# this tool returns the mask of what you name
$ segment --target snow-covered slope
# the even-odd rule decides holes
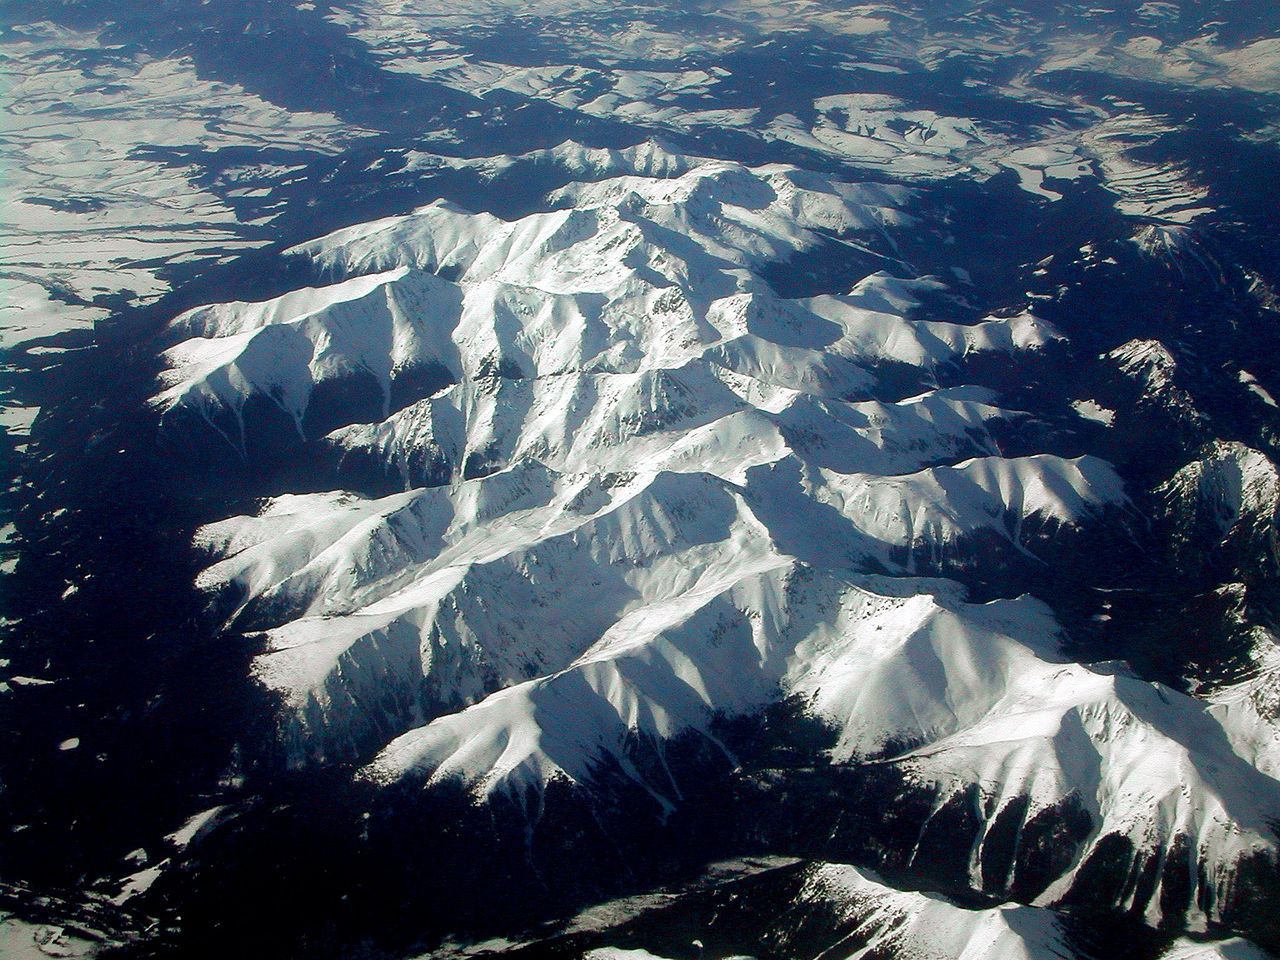
[[[944,957],[956,960],[1048,960],[1072,956],[1060,919],[1048,911],[1014,904],[990,909],[964,909],[937,895],[896,890],[874,874],[845,864],[819,863],[806,867],[803,885],[794,903],[785,910],[778,925],[793,938],[805,931],[806,923],[825,922],[845,934],[832,953],[852,957]]]
[[[726,377],[747,404],[769,408],[784,404],[787,391],[840,400],[864,399],[877,391],[877,367],[913,367],[918,387],[974,354],[1038,350],[1058,336],[1031,313],[966,325],[914,318],[922,294],[942,289],[935,280],[902,280],[873,268],[848,294],[784,301],[755,273],[763,264],[803,258],[830,242],[874,265],[884,260],[874,249],[892,250],[892,230],[908,225],[904,189],[846,184],[781,166],[752,168],[707,161],[673,178],[625,176],[567,186],[549,198],[555,208],[511,223],[439,202],[412,214],[349,228],[295,250],[325,271],[348,278],[326,287],[304,289],[264,303],[237,303],[197,308],[174,320],[156,405],[171,422],[189,413],[217,427],[237,449],[243,447],[245,406],[253,397],[277,409],[305,435],[325,424],[350,425],[362,410],[384,417],[418,401],[430,403],[406,413],[402,421],[437,420],[437,402],[426,397],[450,382],[458,389],[438,403],[464,408],[464,419],[510,415],[507,407],[532,404],[544,422],[551,406],[615,405],[610,394],[629,389],[624,375]],[[356,391],[362,402],[333,404],[310,422],[307,411],[320,388]],[[503,381],[536,381],[506,389],[532,391],[532,398],[490,402]],[[680,388],[635,386],[658,402]],[[568,428],[575,418],[571,408],[558,416]]]
[[[212,561],[199,582],[230,627],[261,633],[255,676],[278,696],[278,757],[291,766],[359,760],[374,787],[461,785],[478,799],[527,802],[557,782],[593,802],[628,793],[665,817],[683,803],[689,769],[667,759],[677,753],[726,770],[738,763],[720,728],[790,700],[834,731],[828,763],[886,765],[942,809],[976,803],[966,884],[1046,904],[1089,899],[1119,872],[1143,876],[1104,894],[1133,914],[1202,926],[1220,919],[1241,861],[1275,851],[1268,815],[1280,802],[1253,720],[1110,668],[1069,662],[1050,609],[1028,597],[973,604],[952,577],[1008,583],[1010,569],[1034,584],[1054,559],[1123,529],[1133,506],[1114,467],[1096,456],[1005,455],[1000,439],[1028,416],[1003,407],[998,392],[973,383],[974,357],[999,357],[1008,369],[1038,363],[1060,335],[1029,311],[961,323],[931,319],[928,305],[948,289],[937,277],[897,277],[888,269],[909,193],[848,184],[792,169],[688,160],[651,150],[634,156],[598,151],[577,158],[592,178],[556,190],[541,211],[511,222],[438,202],[403,216],[349,228],[295,249],[335,282],[266,301],[198,307],[173,321],[157,405],[172,430],[207,421],[246,454],[254,417],[272,405],[313,442],[334,481],[361,491],[286,495],[199,532]],[[765,281],[766,266],[823,255],[836,242],[864,271],[846,291],[786,299]],[[1179,402],[1173,356],[1155,342],[1128,344],[1108,357],[1121,378],[1155,403]],[[1052,872],[1033,883],[1007,857],[1025,825],[1060,816],[1067,825]],[[996,912],[955,928],[955,950],[988,936],[1019,957]],[[885,917],[885,937],[923,937],[925,929]],[[1187,862],[1151,878],[1151,863]]]
[[[397,412],[381,422],[343,427],[324,438],[341,469],[386,476],[395,486],[412,487],[484,472],[532,457],[557,470],[621,472],[642,464],[651,469],[708,471],[740,482],[746,467],[779,459],[789,449],[816,465],[846,472],[857,469],[878,473],[912,472],[933,461],[995,451],[987,423],[1018,416],[996,406],[992,392],[976,388],[939,389],[894,405],[876,401],[845,402],[772,385],[697,361],[669,370],[512,380],[497,379],[460,384]]]
[[[1103,359],[1114,364],[1120,374],[1136,392],[1129,400],[1139,407],[1155,407],[1165,410],[1178,421],[1197,422],[1201,415],[1196,409],[1194,402],[1179,381],[1177,361],[1165,345],[1156,340],[1133,340],[1109,352]]]
[[[1270,955],[1249,941],[1238,937],[1212,942],[1197,941],[1183,936],[1177,940],[1160,956],[1160,960],[1266,960]]]
[[[1124,870],[1177,847],[1195,851],[1193,880],[1181,903],[1158,882],[1127,894],[1135,911],[1157,921],[1170,909],[1213,920],[1239,857],[1275,844],[1267,818],[1280,802],[1280,786],[1235,755],[1222,728],[1199,701],[1127,676],[1064,662],[1054,643],[1056,627],[1046,608],[1027,599],[978,606],[927,593],[930,585],[893,580],[895,597],[788,564],[625,616],[569,668],[503,691],[460,713],[445,716],[392,742],[369,768],[375,782],[428,777],[428,782],[455,779],[517,798],[556,777],[603,786],[619,771],[645,788],[668,810],[681,800],[679,782],[644,777],[633,763],[640,751],[693,733],[734,762],[715,734],[715,719],[756,711],[785,692],[797,695],[840,732],[831,756],[841,764],[882,756],[909,771],[913,780],[941,791],[939,805],[977,783],[982,822],[969,855],[974,886],[1002,892],[1018,878],[992,873],[999,854],[983,847],[985,838],[1044,812],[1075,805],[1084,813],[1085,829],[1061,879],[1040,894],[1045,902],[1091,894],[1097,871],[1119,843]]]
[[[1211,712],[1215,714],[1228,734],[1237,753],[1273,779],[1280,780],[1280,638],[1265,628],[1258,627],[1254,629],[1249,656],[1250,676],[1216,691],[1209,698],[1212,703]]]
[[[961,903],[936,892],[904,888],[876,871],[826,860],[773,864],[756,860],[746,863],[719,863],[708,870],[707,886],[722,885],[715,911],[699,911],[696,902],[701,890],[665,890],[581,915],[568,928],[594,947],[581,953],[588,960],[658,960],[687,953],[691,913],[698,918],[692,929],[707,941],[706,952],[724,956],[778,955],[805,960],[824,958],[901,958],[905,960],[1059,960],[1114,957],[1117,941],[1159,960],[1259,960],[1269,955],[1247,940],[1237,937],[1211,942],[1182,937],[1170,943],[1166,935],[1139,946],[1133,928],[1109,935],[1090,930],[1087,924],[1045,908],[1019,904]],[[517,954],[531,945],[494,943],[495,955]],[[756,870],[757,876],[742,880],[733,874]]]
[[[726,586],[758,566],[784,565],[793,556],[876,569],[939,569],[948,558],[963,559],[969,539],[985,530],[1023,552],[1024,528],[1062,532],[1122,498],[1117,479],[1101,461],[979,459],[899,477],[841,474],[802,462],[778,439],[766,466],[747,468],[757,452],[738,445],[738,462],[721,453],[746,483],[700,471],[562,475],[531,459],[483,478],[371,500],[344,495],[287,496],[272,503],[257,517],[232,519],[203,529],[201,541],[226,557],[201,577],[243,622],[274,626],[268,674],[304,712],[321,690],[367,684],[386,690],[386,681],[354,669],[351,658],[419,660],[398,683],[427,683],[428,701],[473,699],[484,687],[441,682],[431,639],[450,621],[483,648],[489,636],[502,636],[518,661],[530,666],[562,666],[634,612],[674,602],[687,606],[691,584]],[[374,723],[377,713],[324,710],[345,725]],[[599,611],[580,622],[563,611]],[[506,669],[498,679],[509,682],[523,675]],[[562,652],[541,657],[548,644]],[[586,590],[574,599],[564,591]]]
[[[1280,472],[1266,455],[1237,442],[1217,441],[1204,450],[1202,458],[1187,464],[1160,488],[1165,515],[1174,528],[1174,538],[1182,563],[1195,567],[1208,563],[1234,565],[1240,568],[1274,572],[1280,565],[1280,545],[1277,541],[1277,522],[1280,518]]]
[[[1274,631],[1259,623],[1255,610],[1270,603],[1280,565],[1280,547],[1277,543],[1277,522],[1280,518],[1280,473],[1268,456],[1238,442],[1216,441],[1200,451],[1200,457],[1187,464],[1158,488],[1162,521],[1169,526],[1171,550],[1183,574],[1206,579],[1223,614],[1222,635],[1234,642],[1229,662],[1234,661],[1231,682],[1208,683],[1214,713],[1221,717],[1237,752],[1270,776],[1280,775],[1280,699],[1276,681],[1280,670],[1280,644]]]

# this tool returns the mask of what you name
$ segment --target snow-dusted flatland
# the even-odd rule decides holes
[[[200,168],[139,158],[139,148],[212,151],[251,144],[331,153],[367,134],[328,115],[289,112],[234,85],[200,80],[190,59],[151,60],[142,54],[94,64],[105,49],[99,35],[42,23],[15,29],[0,49],[8,70],[0,148],[9,178],[0,205],[0,233],[5,239],[0,275],[32,281],[91,300],[98,295],[126,292],[129,299],[150,300],[168,288],[157,276],[158,264],[193,255],[213,260],[263,241],[248,236],[231,207],[199,184]],[[6,308],[17,315],[0,314],[0,333],[5,347],[92,322],[104,314],[100,309],[56,303],[38,308],[34,296],[16,302],[6,297]]]

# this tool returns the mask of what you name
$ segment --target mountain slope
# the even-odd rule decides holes
[[[203,307],[175,319],[158,405],[173,436],[191,414],[246,431],[245,410],[274,403],[313,444],[328,475],[368,492],[291,495],[202,529],[198,539],[214,560],[199,582],[227,625],[260,637],[254,676],[277,697],[275,762],[296,768],[357,760],[374,790],[464,790],[485,803],[513,803],[535,832],[547,797],[566,790],[591,810],[638,804],[660,822],[678,811],[700,779],[740,764],[724,728],[792,703],[833,733],[822,761],[838,768],[879,764],[923,799],[918,842],[889,856],[910,870],[937,824],[960,816],[951,882],[1022,902],[1107,904],[1148,920],[1203,928],[1231,911],[1238,872],[1276,857],[1269,814],[1280,802],[1254,716],[1138,679],[1121,667],[1071,663],[1054,613],[1028,596],[974,604],[958,582],[1050,588],[1053,567],[1079,550],[1123,550],[1135,509],[1115,468],[1097,456],[1005,455],[1002,439],[1033,420],[981,385],[984,358],[1031,370],[1061,341],[1054,329],[1026,310],[960,323],[928,318],[946,283],[887,274],[868,249],[892,250],[908,194],[823,180],[794,169],[692,161],[565,186],[547,197],[550,209],[510,223],[438,203],[405,216],[349,228],[295,250],[338,281],[261,303]],[[864,252],[863,276],[847,292],[786,299],[760,277],[766,263],[804,257],[834,236]],[[1110,358],[1157,405],[1190,405],[1173,381],[1176,364],[1160,344],[1129,344]],[[326,383],[360,391],[375,415],[322,433],[312,409]],[[360,406],[330,403],[327,421],[350,420]],[[395,387],[416,368],[421,399]]]

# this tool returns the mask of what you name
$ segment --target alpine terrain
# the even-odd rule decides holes
[[[1280,949],[1280,9],[1267,0],[1071,3],[940,0],[666,3],[206,0],[12,0],[0,10],[5,197],[0,205],[5,463],[0,664],[0,953],[6,956],[868,960],[1261,960]]]

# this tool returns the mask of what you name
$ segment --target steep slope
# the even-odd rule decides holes
[[[558,778],[603,789],[618,772],[642,785],[668,811],[679,802],[681,785],[663,764],[646,780],[638,763],[683,737],[696,733],[731,766],[736,760],[716,738],[716,718],[760,710],[781,691],[794,694],[839,731],[831,756],[839,764],[879,758],[903,769],[919,788],[936,790],[936,807],[921,829],[956,806],[971,808],[978,820],[950,841],[965,844],[968,880],[976,888],[1024,899],[1106,901],[1112,896],[1154,922],[1174,916],[1201,926],[1218,918],[1238,861],[1276,843],[1267,818],[1280,800],[1280,785],[1235,756],[1221,727],[1198,701],[1136,680],[1064,662],[1052,642],[1055,626],[1047,610],[1028,599],[977,606],[919,592],[928,586],[898,581],[894,597],[824,577],[805,567],[779,567],[740,580],[727,590],[692,594],[621,620],[568,669],[495,694],[471,709],[440,719],[391,743],[368,770],[375,782],[460,780],[487,796],[499,792],[518,799]],[[1057,815],[1076,825],[1057,841],[1052,871],[1036,880],[1020,861],[1015,869],[1004,835]],[[1193,851],[1186,887],[1171,865],[1162,878],[1143,864],[1162,864],[1168,850]]]
[[[740,486],[702,472],[560,475],[531,460],[481,479],[369,500],[335,495],[289,496],[270,504],[259,517],[233,519],[204,529],[200,541],[227,557],[204,573],[201,581],[242,624],[279,625],[270,635],[272,672],[301,710],[314,690],[334,682],[349,688],[361,674],[349,658],[380,663],[393,649],[410,658],[450,620],[469,637],[505,637],[528,667],[564,665],[563,654],[546,661],[542,653],[555,637],[576,635],[563,650],[581,654],[612,624],[625,622],[638,604],[651,617],[651,604],[688,603],[690,584],[729,583],[760,564],[781,565],[788,555],[873,567],[941,569],[952,557],[969,566],[982,560],[965,545],[985,530],[1015,551],[1026,551],[1022,530],[1058,531],[1082,522],[1121,496],[1118,481],[1103,464],[1042,458],[1022,462],[978,460],[896,479],[837,474],[817,468],[799,489],[782,489],[809,469],[789,454]],[[436,686],[429,647],[423,646],[421,674],[403,664],[391,684],[380,668],[359,684],[383,695],[404,683],[426,682],[425,703],[474,698],[474,684]],[[376,721],[361,710],[324,710],[323,714],[353,726]],[[948,514],[929,515],[940,494],[939,483],[954,485]]]
[[[776,564],[785,553],[817,557],[828,545],[778,510],[782,503],[815,517],[838,514],[853,491],[925,505],[952,475],[927,473],[932,464],[999,452],[988,423],[1021,416],[998,408],[994,393],[973,387],[937,390],[894,403],[846,398],[877,392],[877,367],[907,368],[921,385],[973,354],[1038,352],[1055,334],[1029,313],[967,325],[911,318],[937,280],[900,280],[873,270],[846,295],[785,301],[753,272],[766,262],[794,257],[833,234],[892,244],[886,229],[905,224],[904,191],[823,180],[793,168],[665,161],[642,166],[667,178],[626,175],[562,188],[549,201],[573,205],[509,223],[437,203],[409,215],[345,230],[297,250],[326,270],[355,274],[328,287],[304,289],[266,302],[198,307],[173,321],[158,406],[176,443],[192,419],[213,425],[246,456],[251,418],[276,410],[301,441],[323,421],[369,409],[375,422],[339,427],[320,443],[337,477],[375,492],[447,484],[434,491],[367,502],[331,496],[283,498],[257,518],[214,525],[201,538],[224,559],[202,578],[238,624],[274,627],[264,669],[311,729],[342,726],[348,751],[409,722],[573,659],[598,639],[609,622],[512,627],[515,609],[466,634],[530,636],[521,669],[476,662],[458,679],[443,681],[416,647],[437,630],[437,606],[510,565],[524,572],[528,551],[574,552],[552,568],[591,571],[617,550],[636,568],[611,595],[600,584],[583,608],[622,617],[637,594],[651,601],[676,597],[685,580],[645,585],[649,565],[676,548],[647,540],[648,511],[713,510],[735,499]],[[833,529],[842,561],[913,567],[915,553],[945,550],[993,523],[1015,545],[1025,519],[1068,524],[1121,498],[1114,478],[1098,475],[1095,491],[1072,464],[1031,460],[1002,481],[977,461],[958,470],[973,491],[950,527],[912,532],[843,517]],[[1054,512],[1035,490],[1048,486],[1088,489],[1085,498]],[[874,494],[875,473],[915,472],[927,472]],[[380,704],[371,710],[329,708],[333,698]],[[629,165],[649,155],[606,155],[599,161]],[[803,477],[800,503],[789,487],[797,470]],[[408,388],[434,393],[404,406]],[[562,603],[540,596],[553,621]]]
[[[1203,457],[1184,466],[1157,491],[1164,501],[1163,518],[1174,527],[1172,539],[1179,563],[1189,574],[1210,566],[1216,573],[1268,577],[1280,569],[1280,545],[1277,541],[1277,522],[1280,518],[1280,472],[1267,456],[1240,443],[1216,441],[1203,451]]]
[[[783,301],[752,271],[832,242],[875,265],[884,259],[873,248],[893,246],[887,231],[910,223],[900,208],[909,196],[903,189],[843,184],[787,168],[706,162],[673,179],[622,176],[562,189],[548,199],[568,205],[509,223],[439,202],[406,216],[346,229],[294,251],[324,271],[354,276],[327,287],[303,290],[266,302],[205,306],[179,316],[170,326],[160,391],[154,401],[177,438],[190,422],[211,424],[244,454],[247,407],[261,430],[310,437],[365,419],[378,422],[453,383],[462,391],[495,392],[495,380],[586,379],[563,388],[583,395],[602,386],[602,377],[684,370],[703,377],[733,372],[767,390],[787,389],[831,399],[863,399],[877,391],[876,368],[907,366],[918,389],[931,384],[938,369],[960,364],[971,355],[1043,348],[1058,335],[1030,314],[971,325],[910,319],[922,295],[941,288],[935,281],[905,281],[873,270],[846,295]],[[401,419],[434,418],[435,400]]]
[[[724,893],[716,902],[715,921],[704,935],[711,941],[710,950],[727,954],[733,949],[800,958],[839,957],[955,958],[959,960],[1060,960],[1082,954],[1063,920],[1048,910],[1016,905],[980,908],[960,906],[938,894],[899,890],[874,872],[841,863],[812,862],[793,869],[775,867],[772,873],[785,875],[777,879],[766,874],[754,889]],[[666,915],[670,926],[678,929],[682,898],[654,910],[658,917],[628,938],[629,947],[603,945],[583,954],[589,960],[645,960],[666,956],[659,933]]]
[[[1203,628],[1209,632],[1208,649],[1197,652],[1193,678],[1208,693],[1215,713],[1222,717],[1238,752],[1272,777],[1280,773],[1280,703],[1275,682],[1280,664],[1280,645],[1274,629],[1275,582],[1280,558],[1276,533],[1280,510],[1280,474],[1269,457],[1238,442],[1215,441],[1156,490],[1161,505],[1159,520],[1168,527],[1170,551],[1178,568],[1205,600],[1198,607]]]
[[[897,233],[912,224],[905,190],[842,183],[798,170],[605,151],[574,158],[595,178],[552,191],[541,210],[512,222],[438,202],[407,215],[348,228],[293,250],[332,282],[265,301],[198,307],[172,322],[156,406],[172,443],[203,422],[221,432],[250,464],[268,453],[272,416],[277,446],[304,448],[334,484],[360,491],[285,495],[199,532],[212,563],[199,579],[218,618],[261,642],[253,673],[276,700],[276,738],[261,762],[298,768],[358,762],[364,787],[392,796],[459,794],[514,815],[528,849],[544,818],[579,817],[587,830],[671,819],[706,778],[730,775],[741,762],[727,729],[780,709],[797,710],[830,732],[830,748],[808,759],[826,769],[864,771],[900,784],[915,842],[885,841],[877,857],[894,870],[928,869],[952,887],[1028,903],[1104,909],[1193,930],[1228,921],[1274,859],[1280,791],[1255,692],[1211,704],[1135,677],[1121,665],[1071,663],[1054,613],[1019,590],[1070,591],[1056,570],[1088,550],[1124,556],[1136,512],[1120,476],[1106,460],[1034,449],[1041,426],[982,383],[998,357],[1001,383],[1027,376],[1062,346],[1060,333],[1025,308],[962,323],[930,316],[951,291],[941,279],[889,273]],[[1100,361],[1138,414],[1194,432],[1201,423],[1170,353],[1156,341],[1126,344]],[[835,242],[862,273],[846,290],[787,299],[762,278],[769,266],[818,256]],[[993,913],[968,915],[930,950],[1032,950]],[[1174,484],[1217,518],[1237,488],[1212,464]],[[893,906],[872,914],[885,946],[928,938]],[[958,580],[1004,599],[972,603]]]
[[[777,925],[785,932],[781,944],[799,939],[820,923],[828,923],[843,935],[828,951],[848,957],[893,956],[949,957],[958,960],[1040,960],[1072,956],[1061,921],[1048,911],[1010,905],[992,910],[963,909],[936,895],[894,890],[875,875],[847,865],[828,863],[809,866],[795,902],[784,912]]]

